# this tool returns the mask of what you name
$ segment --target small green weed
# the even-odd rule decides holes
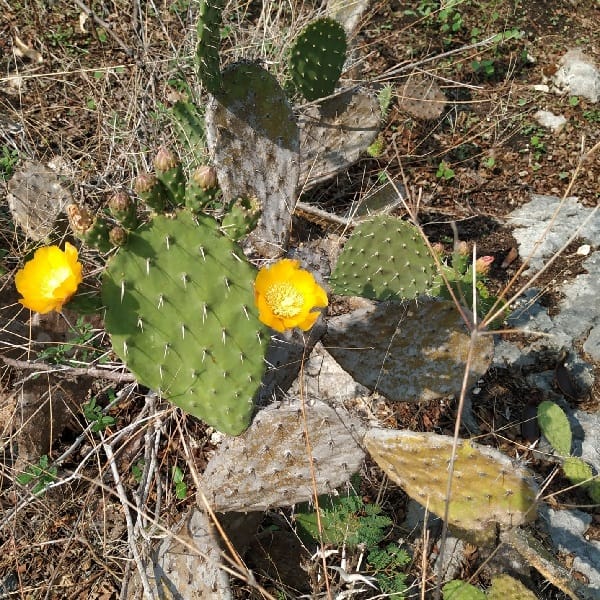
[[[393,94],[393,87],[391,84],[387,84],[379,91],[378,96],[378,101],[381,113],[381,118],[385,120],[388,116]]]
[[[6,145],[0,146],[0,179],[7,181],[13,175],[15,167],[19,159],[18,152]]]
[[[474,73],[484,78],[488,79],[494,76],[496,71],[495,66],[495,61],[492,59],[484,59],[480,61],[476,60],[471,62],[471,67]]]
[[[583,118],[587,120],[588,122],[593,123],[600,123],[600,109],[596,109],[594,110],[589,110],[583,111]]]
[[[367,561],[374,573],[382,592],[399,597],[404,597],[397,595],[407,591],[406,579],[407,575],[402,571],[412,560],[410,555],[396,544],[392,543],[383,548],[374,548],[368,554]]]
[[[49,459],[47,455],[44,455],[40,457],[37,465],[32,465],[23,473],[16,477],[17,482],[22,485],[27,485],[36,482],[31,491],[35,495],[39,495],[43,493],[49,485],[56,480],[57,472],[57,467],[49,467]]]
[[[137,483],[141,482],[145,465],[145,460],[141,459],[134,463],[131,467],[132,476]]]
[[[354,491],[359,488],[360,478],[356,476],[352,479],[353,489],[346,495],[336,497],[324,496],[319,497],[319,505],[323,543],[335,546],[344,546],[349,549],[356,548],[359,544],[366,549],[369,570],[376,578],[382,591],[401,599],[406,588],[406,574],[402,571],[411,561],[410,555],[396,544],[391,543],[382,548],[379,547],[392,523],[391,519],[382,513],[381,507],[375,504],[365,504],[361,496]],[[298,506],[295,516],[295,521],[301,537],[308,538],[316,541],[320,539],[316,512],[307,502]]]
[[[354,492],[350,492],[347,496],[332,497],[327,495],[319,498],[319,502],[323,539],[324,543],[338,546],[345,545],[349,548],[355,548],[358,544],[362,543],[369,547],[375,546],[384,538],[384,530],[391,525],[391,520],[386,516],[381,514],[381,507],[373,504],[364,504],[363,499]],[[303,503],[299,508],[294,518],[300,530],[314,540],[319,540],[319,532],[316,511],[309,508],[308,503]]]
[[[482,161],[482,166],[486,168],[487,169],[492,169],[496,166],[496,162],[495,158],[490,156],[486,158],[486,159]]]
[[[437,173],[436,171],[436,176],[438,179],[442,179],[446,181],[454,180],[455,174],[454,170],[444,161],[441,161],[438,166]]]
[[[182,470],[177,466],[172,466],[172,476],[173,482],[175,489],[176,498],[182,500],[186,498],[188,489],[186,484],[184,480],[184,475]]]
[[[94,347],[90,342],[94,336],[94,332],[91,324],[85,321],[83,316],[79,316],[75,325],[71,327],[71,332],[73,339],[68,342],[49,347],[40,352],[39,358],[52,364],[63,364],[75,362],[84,362],[88,363],[101,357],[104,350]]]
[[[89,402],[82,405],[82,409],[85,417],[92,424],[91,429],[92,432],[96,433],[104,431],[109,427],[115,424],[115,419],[111,416],[103,414],[103,408],[97,405],[97,400],[94,396]],[[114,392],[111,388],[108,392],[109,398],[111,402],[116,398]]]
[[[367,149],[367,153],[370,157],[374,158],[378,158],[383,153],[384,147],[384,140],[380,135]]]

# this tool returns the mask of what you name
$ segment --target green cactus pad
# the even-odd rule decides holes
[[[175,404],[223,432],[237,436],[249,425],[253,409],[253,399],[260,386],[268,340],[266,328],[259,322],[255,313],[253,294],[255,271],[232,242],[220,233],[214,221],[207,217],[194,218],[185,210],[173,217],[159,216],[130,234],[127,244],[111,259],[103,277],[102,295],[106,308],[105,326],[111,337],[114,350],[143,384],[158,391]]]
[[[536,488],[527,471],[498,450],[465,441],[460,439],[456,455],[448,519],[449,524],[465,531],[485,532],[496,522],[505,529],[535,519]],[[442,518],[445,511],[448,468],[452,452],[453,437],[428,433],[372,429],[365,435],[365,445],[371,456],[391,479],[401,486],[408,495]]]
[[[196,52],[196,60],[198,75],[201,82],[210,93],[217,93],[221,86],[221,79],[219,53],[220,31],[224,0],[201,0],[197,25],[197,32],[198,42]]]
[[[190,161],[185,163],[191,168],[195,167],[197,163],[201,163],[205,159],[206,149],[204,121],[203,115],[201,110],[195,103],[188,101],[177,101],[171,110],[177,127],[178,139],[187,151],[185,158]]]
[[[289,62],[289,70],[294,84],[307,101],[312,101],[327,96],[333,93],[342,71],[345,60],[347,47],[346,36],[343,26],[332,18],[321,18],[310,23],[297,37],[290,51]]]
[[[571,452],[572,440],[572,436],[571,427],[566,414],[558,404],[550,401],[543,401],[538,407],[538,423],[543,434],[552,446],[556,452],[562,456],[569,456]]]
[[[335,294],[360,296],[375,300],[391,300],[410,299],[426,293],[431,289],[436,273],[435,263],[417,228],[409,223],[390,216],[383,215],[360,224],[346,243],[332,274],[330,283]]]
[[[486,600],[486,596],[485,593],[476,587],[466,582],[459,580],[452,580],[444,585],[442,589],[442,596],[443,600]]]
[[[328,319],[328,328],[323,343],[342,368],[363,385],[386,396],[389,400],[410,402],[429,401],[450,395],[458,395],[461,389],[471,338],[452,302],[426,299],[418,302],[411,301],[382,303]],[[472,384],[487,371],[492,360],[494,344],[491,336],[477,336],[470,366],[468,385]]]
[[[295,205],[299,171],[299,132],[292,109],[276,79],[260,66],[253,63],[238,63],[227,68],[223,73],[223,91],[212,98],[206,110],[207,142],[216,167],[224,202],[229,203],[239,197],[256,197],[261,202],[262,216],[256,229],[247,237],[254,250],[268,257],[280,256],[287,247],[291,225],[292,210]]]

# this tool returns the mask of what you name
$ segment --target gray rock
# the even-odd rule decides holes
[[[560,60],[560,66],[554,77],[554,82],[556,86],[567,91],[572,96],[582,96],[594,103],[600,98],[600,72],[591,59],[579,49],[569,50]]]
[[[550,257],[554,255],[577,230],[579,238],[584,238],[594,245],[600,237],[600,211],[590,208],[582,206],[575,197],[566,198],[550,229],[546,232],[551,219],[562,201],[559,197],[533,194],[531,202],[517,209],[508,215],[508,223],[514,226],[513,234],[519,245],[520,255],[524,258],[532,254],[537,243],[541,240],[531,260],[527,273],[530,275],[540,270]]]
[[[596,598],[600,598],[600,541],[586,541],[584,535],[592,520],[589,514],[576,510],[554,510],[544,505],[540,508],[540,514],[546,523],[553,543],[559,551],[574,555],[572,569],[586,575],[589,579],[588,587],[598,592]]]
[[[534,114],[534,118],[544,127],[545,127],[556,133],[563,129],[567,122],[566,118],[562,115],[556,115],[549,111],[543,110],[539,110]]]

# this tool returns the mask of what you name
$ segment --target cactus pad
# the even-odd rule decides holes
[[[490,588],[488,592],[488,600],[537,600],[537,596],[516,579],[507,574],[502,574],[493,577]]]
[[[344,247],[331,277],[331,283],[334,293],[342,295],[354,295],[376,300],[403,299],[410,299],[426,293],[431,289],[436,273],[435,263],[417,228],[405,221],[389,216],[382,215],[365,222],[356,228]]]
[[[110,261],[103,277],[102,295],[106,308],[105,325],[111,337],[114,350],[144,385],[159,391],[173,403],[223,432],[236,435],[248,427],[253,410],[253,398],[259,388],[264,368],[263,358],[268,344],[268,335],[255,314],[253,296],[254,270],[232,242],[219,232],[215,222],[209,217],[193,217],[183,210],[174,217],[159,216],[130,234],[127,243]]]
[[[301,31],[290,50],[289,63],[289,70],[294,84],[307,101],[312,101],[332,94],[341,74],[345,60],[347,45],[344,27],[338,22],[330,18],[321,18],[312,22]]]
[[[362,91],[350,90],[312,105],[302,108],[299,116],[300,136],[300,152],[301,158],[299,184],[303,191],[307,190],[345,170],[359,159],[375,139],[380,129],[380,115],[377,98]]]
[[[220,31],[224,0],[200,0],[199,13],[197,24],[197,32],[198,42],[196,52],[196,60],[199,79],[210,93],[217,93],[221,86],[221,79],[219,53]]]
[[[508,457],[495,449],[460,440],[456,455],[449,513],[449,524],[467,531],[487,531],[495,522],[505,529],[535,519],[536,489],[527,471]],[[401,486],[408,495],[440,517],[444,515],[449,464],[452,451],[452,437],[430,433],[372,429],[365,435],[365,444],[372,457],[391,479]]]
[[[460,393],[471,338],[452,302],[428,299],[417,303],[410,301],[399,303],[391,302],[357,310],[328,319],[328,330],[323,342],[333,357],[354,379],[372,390],[380,392],[392,401],[426,401]],[[478,336],[473,354],[469,379],[469,385],[486,372],[493,357],[493,341],[491,336]]]
[[[218,172],[218,179],[226,203],[240,197],[257,197],[261,203],[262,215],[258,227],[249,237],[256,250],[268,257],[274,257],[283,253],[288,241],[299,171],[299,133],[292,111],[283,91],[273,76],[255,63],[238,63],[223,71],[223,91],[211,99],[206,111],[206,126],[207,142]]]
[[[353,421],[342,408],[337,411],[320,401],[305,406],[306,424],[300,401],[294,400],[279,407],[271,406],[258,412],[250,428],[241,436],[228,440],[210,461],[203,475],[203,490],[217,512],[262,510],[275,506],[285,506],[309,500],[313,497],[313,482],[305,435],[305,428],[309,435],[318,495],[330,492],[347,482],[359,468],[365,456],[359,444],[361,433],[359,424]]]

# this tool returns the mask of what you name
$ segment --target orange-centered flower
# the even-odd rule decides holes
[[[60,312],[64,304],[73,296],[82,280],[82,266],[78,261],[78,253],[75,247],[66,242],[64,252],[57,246],[48,246],[40,248],[35,252],[34,257],[15,275],[15,286],[22,297],[19,301],[24,306],[43,315],[53,310]]]
[[[320,311],[312,309],[326,307],[328,303],[327,295],[323,288],[316,282],[313,275],[299,267],[299,261],[290,259],[283,259],[270,266],[260,270],[255,280],[255,301],[259,311],[259,318],[263,323],[280,332],[297,327],[305,331],[311,328],[320,315]]]

